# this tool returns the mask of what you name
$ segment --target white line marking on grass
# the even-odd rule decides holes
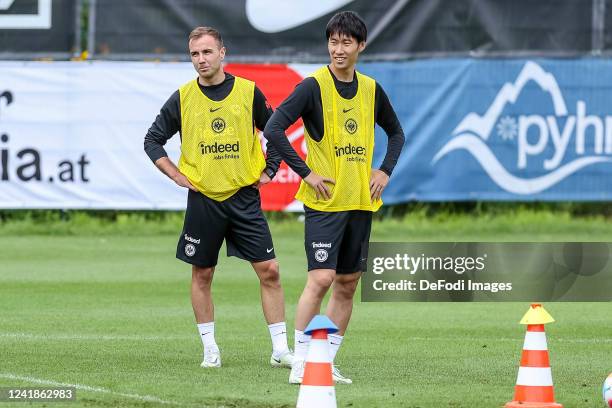
[[[60,387],[74,387],[75,389],[92,392],[102,393],[148,402],[152,402],[169,405],[175,405],[180,406],[185,404],[172,401],[164,400],[154,396],[137,394],[116,392],[105,388],[76,384],[63,383],[54,381],[25,376],[16,375],[8,373],[0,373],[0,378],[2,378],[23,381],[31,383]]]

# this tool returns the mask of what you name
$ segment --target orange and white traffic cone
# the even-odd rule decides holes
[[[504,408],[564,408],[561,404],[555,403],[552,377],[544,325],[555,321],[551,315],[539,304],[533,304],[519,323],[527,325],[527,328],[515,390],[514,400],[506,404]]]
[[[335,390],[332,375],[332,362],[329,354],[328,333],[334,333],[339,330],[328,317],[323,315],[316,315],[303,332],[312,336],[309,345],[307,356],[305,363],[303,379],[300,388],[297,403],[297,408],[337,408],[336,401]]]

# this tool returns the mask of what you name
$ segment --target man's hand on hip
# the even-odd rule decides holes
[[[190,182],[186,176],[179,172],[172,177],[173,181],[178,185],[189,189],[195,192],[199,192],[198,191]]]
[[[155,165],[168,177],[174,181],[179,186],[187,188],[193,191],[198,192],[198,191],[190,182],[185,175],[184,176],[176,166],[168,157],[164,156],[155,161]]]
[[[387,184],[389,180],[389,176],[381,170],[373,169],[371,173],[370,183],[370,187],[371,201],[373,202],[380,199],[383,191]]]
[[[325,183],[335,184],[334,180],[329,178],[323,177],[311,171],[309,175],[303,179],[305,182],[315,190],[317,201],[320,197],[326,199],[331,199],[331,193],[329,187]]]
[[[265,173],[265,170],[260,176],[259,180],[252,186],[258,189],[262,186],[267,184],[271,182],[272,179]]]

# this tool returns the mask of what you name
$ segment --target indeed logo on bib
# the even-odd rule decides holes
[[[202,141],[199,145],[202,155],[212,155],[212,160],[219,160],[230,159],[235,160],[240,158],[240,144],[239,140],[234,143],[221,143],[216,141],[211,144],[206,144]]]
[[[201,142],[199,146],[203,155],[213,153],[213,154],[227,152],[240,152],[239,140],[234,143],[222,143],[216,142],[212,144],[206,144]]]
[[[492,181],[505,191],[516,194],[525,195],[540,193],[552,187],[585,168],[607,162],[612,162],[612,116],[589,113],[587,101],[578,98],[573,102],[570,110],[555,76],[530,60],[523,67],[514,82],[505,82],[484,113],[469,112],[452,131],[452,138],[439,149],[433,158],[432,165],[437,165],[442,158],[461,150],[467,151],[478,163]]]

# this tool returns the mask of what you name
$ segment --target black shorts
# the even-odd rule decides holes
[[[314,210],[304,205],[305,215],[305,248],[308,261],[308,270],[319,269],[334,269],[339,274],[345,274],[365,271],[367,262],[369,240],[372,221],[372,212],[358,210],[335,212],[326,212]]]
[[[259,190],[250,186],[242,188],[231,197],[221,202],[216,201],[200,193],[189,190],[184,225],[177,247],[176,257],[188,263],[202,267],[211,267],[217,264],[219,251],[225,238],[228,256],[235,256],[251,262],[257,262],[269,260],[275,258],[273,243],[268,225],[262,211]]]

